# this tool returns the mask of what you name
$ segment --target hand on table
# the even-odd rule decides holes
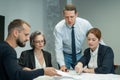
[[[80,62],[79,61],[75,67],[75,71],[79,74],[82,73],[83,69],[83,64]]]
[[[65,65],[61,66],[60,70],[64,72],[69,72]]]
[[[44,68],[44,74],[50,76],[60,76],[57,72],[55,68],[51,67],[46,67],[48,68]]]
[[[90,68],[92,69],[87,68],[83,70],[83,72],[88,73],[95,73],[94,70],[95,69]]]

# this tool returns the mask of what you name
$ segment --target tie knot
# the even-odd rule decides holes
[[[72,30],[74,30],[74,27],[72,25]]]

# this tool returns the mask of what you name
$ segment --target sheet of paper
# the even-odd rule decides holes
[[[70,75],[66,72],[64,72],[60,70],[56,70],[58,74],[60,74],[62,76],[71,77],[71,75]]]
[[[81,78],[77,76],[81,76],[80,75],[74,76],[70,74],[68,73],[70,72],[64,72],[60,70],[56,70],[59,75],[60,73],[61,77],[58,78],[68,79],[73,80],[77,80]],[[60,79],[60,80],[61,80],[62,79]]]

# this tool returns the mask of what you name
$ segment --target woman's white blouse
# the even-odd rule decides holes
[[[34,56],[35,58],[35,68],[38,69],[45,68],[46,67],[45,60],[44,61],[43,65],[40,64],[36,56]]]
[[[90,60],[88,64],[88,68],[97,68],[98,67],[97,64],[98,52],[99,44],[93,53],[90,49],[90,53],[91,57]]]

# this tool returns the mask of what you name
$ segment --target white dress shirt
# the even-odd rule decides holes
[[[64,50],[65,53],[72,54],[71,41],[71,29],[72,31],[71,27],[67,26],[65,22],[65,20],[60,21],[57,25],[56,25],[54,30],[55,42],[55,49],[57,62],[61,65],[59,66],[65,65],[63,53]],[[74,25],[75,35],[76,49],[76,53],[79,53],[82,49],[83,43],[86,37],[86,34],[88,30],[92,28],[91,24],[86,20],[81,18],[77,17]]]
[[[90,53],[91,57],[90,60],[88,64],[88,68],[97,68],[97,66],[98,68],[97,63],[98,54],[99,44],[96,49],[94,49],[96,50],[92,52],[90,49]]]

